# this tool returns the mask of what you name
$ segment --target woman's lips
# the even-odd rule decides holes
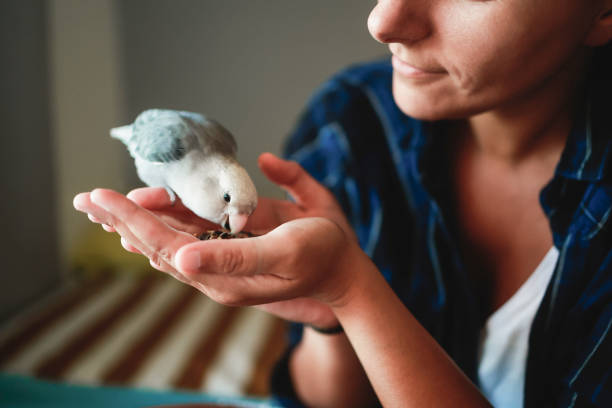
[[[395,55],[392,55],[392,65],[395,71],[405,77],[412,78],[427,78],[441,75],[445,73],[445,71],[441,69],[423,69],[415,67],[403,61]]]

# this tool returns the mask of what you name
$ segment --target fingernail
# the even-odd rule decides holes
[[[74,208],[80,211],[83,211],[84,209],[84,205],[83,207],[82,202],[84,195],[84,193],[78,193],[73,199],[73,204]]]
[[[200,268],[201,264],[201,258],[199,252],[195,251],[190,251],[183,255],[184,259],[182,263],[183,264],[183,268],[187,270],[197,270]]]
[[[103,199],[101,199],[100,194],[101,194],[99,190],[97,189],[93,191],[92,191],[90,195],[90,198],[93,203],[105,210],[110,212],[110,211],[107,205],[105,204]]]

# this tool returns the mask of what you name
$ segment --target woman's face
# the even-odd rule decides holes
[[[464,117],[510,104],[528,95],[539,87],[554,82],[554,78],[563,72],[575,68],[586,56],[585,42],[601,6],[601,1],[583,0],[380,0],[369,16],[368,25],[370,32],[375,39],[388,44],[392,54],[394,99],[402,111],[415,118],[432,119]]]

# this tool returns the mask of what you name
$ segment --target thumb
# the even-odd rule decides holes
[[[264,153],[259,156],[258,165],[267,178],[278,185],[290,194],[297,204],[306,207],[325,206],[334,201],[333,197],[329,190],[317,181],[304,170],[297,162],[293,161],[284,160],[270,153]]]

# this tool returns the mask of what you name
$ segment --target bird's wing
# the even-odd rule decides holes
[[[176,111],[156,109],[151,109],[143,112],[137,117],[133,125],[133,134],[130,142],[133,143],[133,149],[136,154],[143,159],[149,161],[166,163],[179,160],[185,156],[189,150],[197,144],[197,139],[191,126]]]
[[[232,134],[219,123],[211,119],[196,113],[181,111],[179,113],[184,120],[192,126],[201,149],[206,154],[221,154],[225,156],[235,157],[237,150],[237,144]]]

